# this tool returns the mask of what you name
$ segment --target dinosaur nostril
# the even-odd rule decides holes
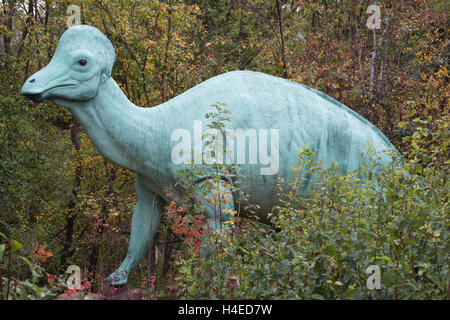
[[[31,83],[35,82],[35,79],[34,78],[29,81]]]

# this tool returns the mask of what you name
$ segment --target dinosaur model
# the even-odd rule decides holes
[[[108,277],[107,281],[114,285],[126,284],[131,269],[137,265],[148,249],[158,227],[165,204],[173,199],[167,197],[163,189],[177,184],[176,172],[185,165],[173,162],[174,131],[191,132],[197,122],[205,118],[205,114],[211,111],[211,105],[218,102],[225,103],[231,112],[228,128],[277,130],[270,132],[276,143],[271,144],[271,154],[279,154],[278,163],[272,173],[262,175],[263,161],[240,164],[240,175],[246,178],[239,182],[249,197],[247,202],[258,204],[263,219],[277,202],[277,177],[288,179],[292,173],[291,167],[296,165],[300,148],[308,144],[327,167],[334,161],[346,172],[359,169],[364,162],[360,155],[371,142],[375,151],[396,149],[379,130],[365,119],[342,104],[322,93],[297,83],[258,72],[246,71],[229,72],[209,79],[168,101],[152,108],[139,107],[130,102],[111,76],[115,55],[114,47],[102,32],[92,26],[80,25],[67,29],[61,37],[53,57],[48,65],[27,79],[20,93],[37,103],[47,99],[67,108],[82,125],[99,152],[107,159],[119,166],[135,172],[135,188],[138,199],[132,218],[131,232],[128,253],[119,268]],[[230,219],[230,215],[223,215],[218,222],[211,208],[206,208],[207,221],[214,229],[221,221]],[[180,184],[172,197],[181,197],[184,191]],[[393,160],[383,153],[381,161],[386,164]],[[236,199],[229,206],[230,211],[235,209]],[[206,175],[200,180],[202,184],[210,177]],[[310,181],[304,185],[305,190],[311,187]],[[244,156],[252,158],[247,149]],[[224,185],[224,191],[231,191]]]

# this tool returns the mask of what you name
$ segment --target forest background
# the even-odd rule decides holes
[[[0,188],[0,298],[21,299],[50,298],[63,291],[68,265],[78,265],[82,272],[82,290],[98,292],[104,280],[119,264],[126,253],[132,213],[136,198],[132,173],[112,164],[99,155],[82,128],[66,109],[49,102],[35,104],[18,95],[23,82],[50,61],[59,38],[67,27],[68,5],[77,5],[81,10],[81,23],[95,26],[105,33],[115,46],[117,57],[112,75],[132,103],[149,108],[164,102],[209,78],[228,71],[245,69],[263,72],[307,85],[323,92],[348,106],[376,125],[407,158],[409,178],[385,176],[388,204],[381,206],[375,193],[368,195],[356,186],[344,192],[348,183],[301,204],[289,191],[283,206],[274,209],[274,224],[292,231],[276,232],[266,226],[245,221],[236,224],[234,247],[228,252],[219,252],[215,262],[199,262],[195,246],[186,241],[193,228],[200,227],[185,213],[180,213],[184,225],[172,214],[167,214],[145,261],[141,262],[130,279],[130,286],[143,288],[145,298],[290,298],[295,299],[448,298],[450,290],[448,268],[448,175],[449,19],[449,2],[445,0],[394,0],[374,1],[338,0],[298,1],[272,0],[124,1],[82,0],[78,1],[0,0]],[[381,265],[383,286],[380,290],[367,290],[365,269],[369,262]],[[367,7],[374,4],[380,8],[380,29],[369,28]],[[335,218],[345,208],[362,214],[344,231],[345,217]],[[327,172],[323,180],[339,185],[347,177]],[[423,192],[411,189],[415,182],[424,186]],[[349,209],[348,202],[361,204],[361,209]],[[292,220],[296,214],[302,216],[302,222]],[[334,206],[324,206],[330,198]]]

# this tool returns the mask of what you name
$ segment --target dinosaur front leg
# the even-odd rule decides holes
[[[137,265],[147,252],[150,244],[155,234],[160,223],[161,215],[163,211],[163,200],[154,193],[146,189],[145,184],[145,179],[136,174],[135,183],[135,187],[138,199],[132,218],[131,229],[128,251],[126,257],[118,269],[109,276],[106,281],[113,285],[118,285],[125,284],[132,269]]]

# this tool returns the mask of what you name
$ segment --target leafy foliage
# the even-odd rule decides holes
[[[225,250],[217,249],[214,257],[206,261],[191,255],[189,259],[180,261],[178,286],[184,298],[291,299],[444,299],[448,297],[449,269],[449,243],[448,198],[449,184],[440,175],[426,174],[413,163],[408,163],[404,166],[390,165],[377,174],[372,174],[380,159],[368,149],[367,156],[372,164],[363,169],[358,176],[355,172],[345,174],[336,166],[325,169],[310,150],[304,149],[300,155],[294,178],[287,185],[280,180],[281,204],[274,208],[271,218],[275,230],[252,221],[234,233]],[[366,272],[370,265],[377,265],[381,268],[382,289],[369,289],[366,285],[369,276]],[[316,186],[307,199],[298,195],[305,173],[318,175]],[[426,167],[429,172],[439,170],[448,171],[448,163],[444,168]],[[304,173],[305,164],[311,167]],[[232,286],[229,279],[235,279]]]
[[[403,169],[386,168],[385,173],[376,177],[376,187],[359,177],[321,168],[319,163],[314,169],[320,178],[317,190],[307,200],[297,197],[294,186],[302,180],[280,182],[280,195],[284,202],[272,211],[272,224],[277,226],[277,232],[268,226],[237,218],[232,226],[233,238],[220,237],[222,245],[217,247],[217,258],[198,263],[197,251],[204,225],[200,207],[184,202],[170,204],[162,226],[149,253],[149,259],[141,263],[130,277],[130,285],[147,288],[147,297],[310,298],[448,298],[448,237],[448,100],[449,92],[448,0],[381,1],[381,30],[366,29],[368,2],[352,0],[338,1],[303,1],[269,0],[241,1],[73,0],[69,1],[11,0],[0,2],[0,232],[22,244],[23,248],[14,252],[12,276],[34,285],[31,269],[20,256],[57,278],[51,284],[64,283],[64,271],[69,264],[78,264],[93,290],[99,290],[104,279],[126,253],[129,230],[135,197],[132,174],[109,163],[100,156],[84,132],[68,111],[49,102],[36,105],[19,96],[18,92],[26,78],[50,62],[58,39],[66,27],[67,6],[80,5],[82,23],[93,25],[103,31],[114,44],[117,58],[112,74],[125,93],[135,104],[147,107],[166,101],[214,75],[237,69],[250,69],[288,78],[320,90],[349,106],[380,128],[404,155],[407,163]],[[368,264],[380,265],[384,288],[369,292],[364,283]],[[310,161],[311,154],[306,151],[298,161]],[[8,254],[8,242],[4,241],[4,253]],[[46,286],[41,277],[37,286]],[[8,266],[3,254],[2,267]],[[218,183],[214,183],[208,188],[217,189]],[[180,174],[188,178],[192,171]],[[18,292],[9,298],[20,298]]]

